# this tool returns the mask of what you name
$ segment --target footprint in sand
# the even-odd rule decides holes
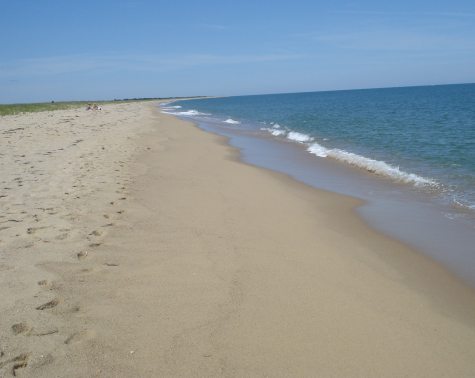
[[[80,260],[82,260],[86,258],[88,254],[88,251],[82,251],[78,253],[77,254],[77,258]]]
[[[17,335],[28,332],[32,329],[26,322],[23,322],[19,323],[13,324],[11,328],[14,334]]]
[[[70,335],[64,342],[65,344],[69,345],[71,344],[80,342],[90,340],[96,337],[96,332],[91,330],[86,330],[84,331],[76,332]]]
[[[30,330],[27,335],[30,336],[35,336],[39,337],[51,335],[58,333],[59,331],[58,329],[54,327],[55,328],[48,328],[37,330],[33,332],[33,329]]]
[[[55,307],[59,304],[59,300],[56,298],[52,300],[41,305],[35,308],[38,310],[43,310],[50,309]]]
[[[13,376],[17,376],[17,370],[23,368],[25,368],[28,364],[29,354],[27,353],[23,353],[11,359],[1,362],[0,363],[0,368],[2,368],[10,364],[13,364],[11,372]]]
[[[17,370],[22,368],[26,368],[28,364],[28,361],[29,355],[25,353],[18,356],[13,359],[14,365],[13,363],[12,372],[13,376],[17,376]]]
[[[67,233],[62,233],[64,234],[60,234],[55,237],[56,240],[66,240],[64,239],[68,238],[69,234]]]
[[[81,309],[81,307],[79,305],[75,304],[76,305],[72,305],[68,307],[65,311],[65,313],[78,313]]]
[[[11,266],[1,263],[0,266],[0,272],[3,271],[11,270],[15,268],[12,266]]]
[[[27,230],[27,234],[35,234],[36,232],[36,231],[48,228],[49,227],[45,226],[43,227],[29,227]]]
[[[38,336],[38,337],[50,335],[58,333],[60,331],[56,328],[47,328],[43,329],[35,330],[30,325],[25,322],[21,322],[21,323],[14,324],[11,328],[14,334],[17,335],[21,334],[25,334],[28,336]]]
[[[95,230],[91,232],[90,235],[96,236],[100,236],[104,233],[98,230]]]
[[[42,287],[43,288],[50,288],[51,286],[50,282],[47,280],[41,280],[37,282],[38,286]]]

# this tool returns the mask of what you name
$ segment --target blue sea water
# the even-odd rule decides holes
[[[218,120],[228,127],[265,132],[271,137],[284,139],[298,143],[317,159],[332,159],[369,171],[394,181],[418,187],[429,192],[440,193],[440,197],[456,206],[466,209],[475,209],[475,84],[449,85],[301,93],[213,98],[176,102],[164,110],[187,117]]]

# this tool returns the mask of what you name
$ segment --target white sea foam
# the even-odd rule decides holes
[[[415,174],[405,172],[400,170],[399,167],[395,167],[383,161],[379,161],[339,149],[329,149],[317,143],[312,143],[314,139],[308,135],[293,131],[288,132],[280,128],[281,126],[275,123],[271,128],[260,128],[268,132],[275,136],[285,136],[290,140],[307,145],[308,152],[319,157],[329,157],[366,170],[373,173],[391,178],[397,181],[412,184],[416,186],[438,186],[438,183],[434,180],[422,177]],[[326,137],[324,140],[328,140]]]
[[[328,155],[328,149],[322,146],[317,143],[314,143],[308,147],[307,150],[309,152],[319,157],[327,157]]]
[[[227,119],[224,121],[223,122],[230,124],[240,124],[240,122],[232,119],[230,118],[228,119]]]
[[[177,109],[181,109],[181,106],[179,105],[169,106],[164,104],[160,107],[164,110],[170,110]]]
[[[297,132],[292,131],[287,134],[287,138],[294,141],[301,143],[309,142],[313,141],[313,138],[305,134],[304,134]]]
[[[464,209],[475,210],[475,204],[473,204],[469,203],[464,200],[459,199],[455,197],[453,197],[452,200],[455,207],[458,207]]]
[[[267,131],[274,136],[282,136],[286,134],[286,131],[278,128],[261,128],[261,130],[266,131]]]
[[[275,136],[281,136],[286,134],[286,131],[278,129],[274,129],[270,131],[271,134]]]
[[[278,123],[270,122],[271,128],[261,128],[261,130],[266,131],[267,131],[274,136],[283,136],[287,134],[287,131],[282,129],[280,125]],[[264,121],[263,124],[266,124]]]
[[[176,114],[186,116],[206,115],[209,115],[209,113],[203,113],[193,109],[191,110],[181,112],[177,112]]]
[[[162,111],[162,113],[170,114],[175,115],[188,116],[207,115],[211,115],[207,113],[203,113],[193,109],[191,110],[179,112],[176,112]]]
[[[317,143],[312,143],[307,149],[308,152],[320,157],[329,157],[337,160],[342,161],[354,166],[365,169],[370,172],[380,175],[389,177],[399,182],[410,183],[416,186],[437,186],[438,184],[433,180],[419,176],[415,174],[409,173],[402,171],[397,167],[392,166],[383,161],[379,161],[339,149],[329,149],[322,146]]]

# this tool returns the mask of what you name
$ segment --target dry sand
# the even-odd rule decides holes
[[[149,102],[105,106],[103,112],[87,112],[82,109],[0,117],[0,207],[0,376],[36,377],[166,377],[185,376],[378,377],[475,377],[475,293],[439,266],[400,243],[370,230],[352,211],[359,201],[310,188],[274,173],[239,163],[237,152],[226,145],[224,140],[158,111]]]

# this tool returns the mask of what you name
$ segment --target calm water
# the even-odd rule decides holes
[[[444,193],[443,197],[458,206],[475,209],[475,84],[452,85],[305,93],[234,97],[187,101],[174,103],[184,109],[172,109],[186,116],[198,116],[204,112],[238,128],[254,128],[264,130],[278,138],[283,138],[304,144],[309,153],[313,153],[316,158],[335,159],[389,177],[394,180]]]
[[[249,163],[281,172],[315,187],[361,198],[367,203],[358,209],[359,214],[374,227],[413,246],[440,262],[475,287],[475,84],[439,86],[248,96],[180,101],[163,105],[161,110],[193,121],[206,130],[228,137],[232,145],[240,149],[242,159]]]

